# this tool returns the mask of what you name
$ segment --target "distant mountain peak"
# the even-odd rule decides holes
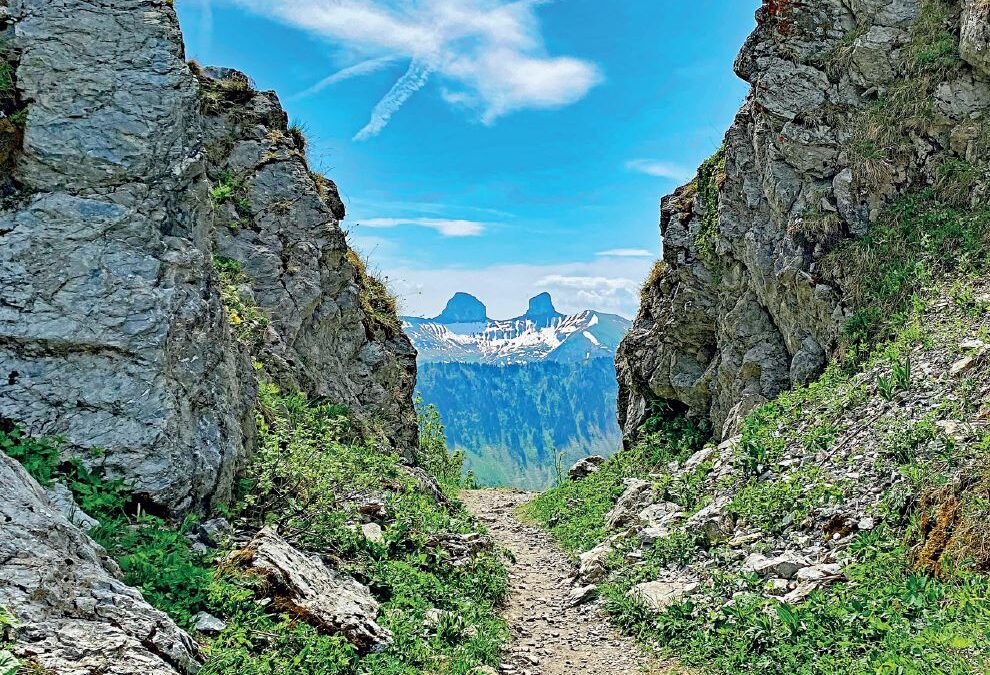
[[[529,300],[529,305],[525,316],[528,318],[539,319],[544,319],[550,317],[559,316],[559,314],[554,306],[551,295],[547,292],[543,292]]]
[[[549,293],[542,293],[530,299],[527,314],[508,319],[496,320],[488,318],[485,305],[469,293],[458,292],[453,296],[440,316],[433,318],[402,317],[405,330],[418,350],[420,363],[438,362],[485,363],[506,365],[548,361],[570,363],[599,358],[613,359],[618,345],[631,324],[622,317],[586,310],[569,316],[558,312]]]
[[[472,323],[488,321],[486,305],[477,298],[469,293],[457,292],[448,302],[442,313],[434,320],[439,323]]]

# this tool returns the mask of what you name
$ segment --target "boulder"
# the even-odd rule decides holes
[[[120,570],[103,549],[70,522],[19,464],[0,452],[0,606],[12,614],[19,626],[11,651],[21,660],[29,660],[43,673],[102,673],[108,675],[172,675],[194,673],[199,667],[197,645],[168,616],[147,604],[139,592],[120,581]]]
[[[375,623],[379,606],[369,589],[348,575],[327,566],[320,559],[297,550],[277,533],[273,527],[266,527],[260,531],[246,547],[231,554],[229,561],[266,580],[267,587],[277,606],[328,634],[341,634],[361,651],[375,651],[386,647],[392,640],[390,632]]]
[[[638,584],[629,591],[628,596],[642,602],[653,611],[660,612],[682,600],[693,592],[700,585],[696,582],[676,581],[654,581]]]
[[[606,527],[610,529],[618,528],[632,523],[640,512],[654,500],[652,485],[647,481],[636,478],[629,478],[624,481],[626,489],[618,499],[616,505],[606,516]]]
[[[570,480],[581,480],[598,471],[601,465],[606,461],[604,457],[593,455],[578,460],[569,470],[567,475]]]

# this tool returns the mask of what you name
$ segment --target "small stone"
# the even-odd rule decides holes
[[[866,531],[874,529],[876,525],[874,518],[870,517],[863,517],[857,524],[858,529],[862,531]]]
[[[572,608],[581,605],[594,599],[598,596],[598,588],[594,585],[588,585],[583,587],[577,588],[571,591],[568,598],[569,604]]]
[[[362,533],[367,540],[373,543],[379,544],[383,544],[385,540],[382,528],[377,523],[367,523],[361,526]]]
[[[220,619],[206,612],[200,612],[193,617],[195,630],[202,634],[215,635],[222,633],[227,628],[227,624]]]

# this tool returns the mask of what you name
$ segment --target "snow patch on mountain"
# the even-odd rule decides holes
[[[571,315],[558,313],[549,294],[543,293],[530,300],[528,311],[521,316],[507,320],[463,321],[467,317],[474,319],[486,316],[485,306],[476,298],[464,293],[457,293],[440,316],[430,319],[403,316],[403,327],[419,351],[419,362],[472,362],[505,365],[545,361],[574,362],[596,358],[612,358],[620,341],[631,324],[624,317],[587,310]]]

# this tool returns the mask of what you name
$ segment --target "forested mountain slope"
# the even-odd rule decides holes
[[[559,469],[588,454],[610,455],[618,449],[622,440],[615,414],[617,391],[614,362],[615,351],[630,323],[620,316],[586,310],[568,316],[557,311],[548,292],[531,298],[527,311],[518,317],[502,320],[490,319],[483,303],[467,293],[456,293],[439,316],[432,318],[403,317],[403,327],[418,350],[419,376],[416,392],[425,404],[436,406],[446,426],[447,435],[452,447],[465,453],[466,467],[482,485],[509,485],[529,489],[544,489],[556,479]]]

